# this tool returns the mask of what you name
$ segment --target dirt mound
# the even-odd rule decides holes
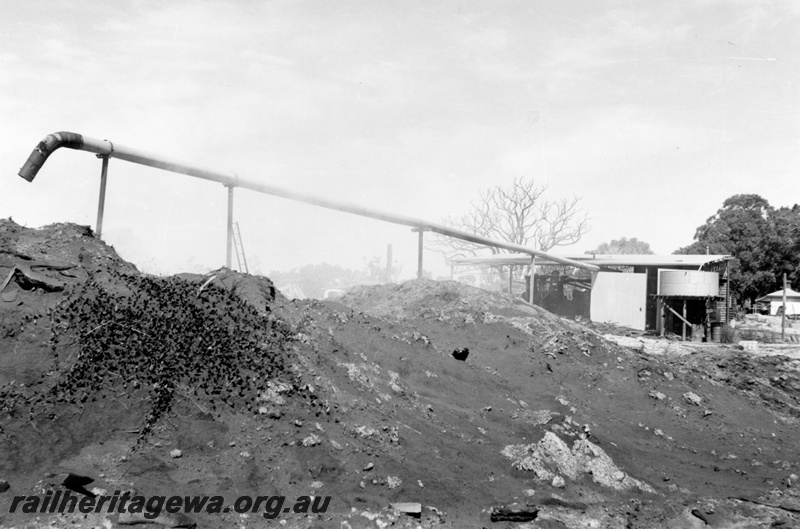
[[[221,268],[203,275],[184,273],[174,277],[200,284],[200,290],[208,286],[219,287],[230,292],[231,296],[239,298],[256,309],[262,314],[270,312],[270,307],[275,301],[283,302],[287,299],[277,290],[272,281],[265,277],[248,275]]]
[[[528,317],[534,320],[554,324],[561,323],[562,319],[538,306],[532,306],[519,299],[503,293],[493,293],[454,281],[433,281],[426,278],[397,284],[355,287],[341,298],[341,303],[380,317],[389,316],[400,318],[433,317],[445,321],[461,318],[473,318],[477,315],[492,314],[513,317]]]
[[[291,302],[277,294],[270,280],[219,270],[209,274],[157,278],[139,274],[85,228],[64,224],[31,231],[4,220],[0,227],[0,276],[9,278],[0,301],[0,480],[7,480],[11,489],[0,493],[0,526],[9,527],[108,527],[138,521],[105,512],[82,515],[9,512],[14,495],[45,495],[64,489],[64,475],[86,476],[97,494],[220,496],[229,510],[191,512],[188,519],[162,515],[153,526],[262,527],[285,522],[285,527],[508,527],[525,520],[528,527],[789,527],[798,523],[797,401],[800,384],[794,364],[780,356],[754,357],[730,347],[683,355],[648,355],[644,349],[621,347],[586,327],[509,298],[450,282],[421,281],[357,289],[335,302]],[[294,509],[235,511],[236,500],[244,496],[285,496]],[[297,508],[302,497],[330,500],[324,512]]]

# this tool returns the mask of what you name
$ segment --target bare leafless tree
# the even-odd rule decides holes
[[[546,197],[547,185],[536,185],[532,179],[518,178],[509,186],[497,186],[481,192],[479,199],[473,202],[465,215],[455,218],[449,217],[445,221],[449,226],[493,239],[519,244],[543,251],[577,242],[589,229],[587,216],[582,208],[578,197],[551,200]],[[438,235],[432,247],[448,257],[508,253],[504,249],[492,248]]]

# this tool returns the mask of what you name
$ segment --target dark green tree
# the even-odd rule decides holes
[[[786,273],[789,284],[800,285],[800,205],[796,204],[792,208],[784,207],[774,210],[772,217],[776,233],[776,249],[780,257],[777,270],[779,283],[782,279],[782,273]],[[778,288],[783,287],[779,284]]]
[[[697,230],[692,244],[677,250],[677,254],[729,254],[736,258],[730,269],[731,291],[741,299],[752,299],[775,290],[781,287],[783,271],[792,274],[792,280],[797,280],[798,247],[800,228],[800,210],[797,206],[776,210],[763,198],[755,194],[733,195],[724,201],[723,206],[701,226]]]

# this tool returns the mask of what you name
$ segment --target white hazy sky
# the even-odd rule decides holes
[[[63,149],[54,154],[31,184],[15,175],[32,149],[47,133],[68,130],[273,184],[435,221],[464,212],[480,190],[526,176],[548,185],[552,198],[580,195],[593,227],[582,241],[563,252],[581,252],[618,237],[638,237],[660,254],[690,243],[696,228],[734,193],[759,193],[777,207],[800,202],[800,3],[793,1],[442,1],[120,1],[102,2],[0,0],[0,215],[32,227],[64,221],[95,225],[100,163],[91,153]],[[103,238],[144,271],[164,273],[215,268],[224,264],[226,190],[222,185],[111,159]],[[397,265],[411,278],[416,271],[416,236],[409,229],[238,189],[235,208],[251,267],[265,273],[323,261],[358,268],[392,244]],[[426,268],[446,273],[441,256],[427,252]]]

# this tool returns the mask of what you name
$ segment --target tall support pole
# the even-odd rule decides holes
[[[95,232],[97,237],[101,239],[104,214],[104,205],[106,192],[107,176],[109,159],[109,155],[98,155],[102,160],[101,178],[100,187],[98,208],[97,217],[96,228]]]
[[[783,275],[783,285],[782,308],[782,317],[781,334],[782,342],[785,342],[786,311],[787,287],[787,276],[785,272]]]
[[[513,295],[513,275],[514,265],[509,265],[509,292],[508,290],[509,295]]]
[[[422,280],[423,274],[423,258],[424,230],[420,229],[418,235],[418,263],[417,278]]]
[[[226,186],[228,190],[227,215],[227,233],[226,256],[226,268],[231,271],[232,263],[233,228],[233,204],[234,190],[233,186]]]
[[[529,302],[532,306],[534,303],[535,275],[535,270],[536,256],[532,256],[531,260],[530,271],[530,277],[529,298]]]
[[[421,279],[423,276],[423,268],[424,236],[423,234],[426,230],[422,228],[412,228],[412,232],[418,232],[418,258],[417,279]],[[451,279],[453,278],[452,265],[451,266]]]
[[[729,261],[725,261],[725,270],[726,284],[725,303],[726,307],[725,318],[725,323],[730,323],[731,297],[730,286],[729,265]]]
[[[686,327],[687,305],[687,301],[685,298],[683,301],[683,308],[682,313],[683,317],[682,326],[682,337],[683,341],[686,341],[686,333],[687,325]]]

